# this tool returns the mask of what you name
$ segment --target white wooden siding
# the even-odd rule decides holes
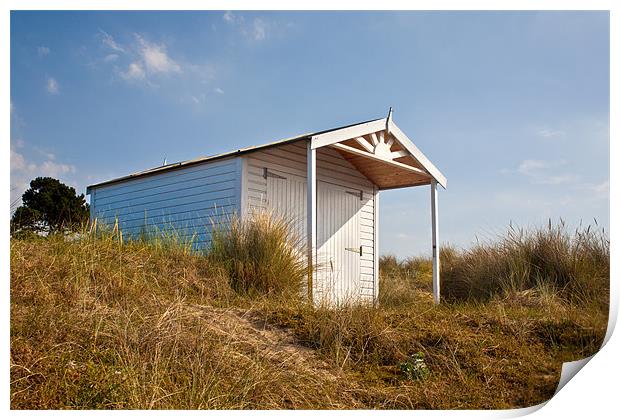
[[[242,161],[240,156],[201,164],[94,188],[91,192],[91,207],[98,222],[111,226],[118,220],[120,228],[125,236],[134,237],[144,232],[171,231],[182,239],[188,240],[194,236],[195,247],[205,247],[209,244],[213,222],[227,223],[229,216],[240,211]]]
[[[375,294],[375,268],[374,226],[375,222],[374,205],[374,185],[335,150],[328,148],[317,149],[317,175],[318,181],[362,191],[363,198],[359,215],[360,219],[360,243],[363,247],[363,253],[360,266],[360,292],[364,300],[373,302]],[[254,210],[267,210],[267,182],[263,176],[265,167],[276,173],[293,175],[305,181],[307,177],[307,149],[305,140],[253,152],[244,156],[247,162],[244,166],[244,173],[247,178],[247,190],[244,190],[244,212],[250,212]],[[320,230],[322,221],[319,217],[318,227]]]
[[[304,246],[305,242],[307,227],[306,219],[307,215],[307,184],[305,179],[288,174],[284,179],[270,174],[266,180],[267,187],[266,192],[266,199],[270,204],[269,208],[278,216],[287,221],[292,229],[294,236],[294,240],[298,242],[300,246]]]

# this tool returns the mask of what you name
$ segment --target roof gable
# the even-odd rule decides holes
[[[314,135],[311,138],[313,149],[329,146],[337,148],[346,153],[369,157],[373,156],[381,159],[386,163],[407,170],[400,163],[419,169],[423,171],[438,182],[442,187],[447,188],[447,179],[402,131],[391,119],[385,118]],[[360,171],[364,172],[362,168],[358,167]]]

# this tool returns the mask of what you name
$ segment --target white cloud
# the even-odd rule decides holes
[[[549,168],[552,165],[548,162],[539,160],[528,159],[521,162],[518,167],[518,172],[525,175],[532,176],[536,174],[540,170]]]
[[[26,168],[26,163],[24,158],[22,154],[15,152],[12,148],[10,151],[10,166],[11,172],[14,170],[22,170]]]
[[[105,62],[111,62],[116,61],[119,57],[119,55],[117,54],[109,54],[105,56],[104,59]]]
[[[122,78],[129,81],[146,80],[149,85],[153,86],[157,85],[149,80],[149,76],[164,74],[181,73],[181,66],[168,55],[166,48],[163,44],[158,44],[149,42],[141,35],[135,34],[137,44],[128,50],[123,49],[124,55],[130,57],[131,61],[126,70],[118,72]],[[116,61],[120,58],[119,54],[109,54],[103,60],[107,62]],[[108,44],[113,42],[112,37],[108,35],[104,39]]]
[[[44,46],[40,46],[38,47],[37,48],[37,53],[39,57],[41,57],[49,55],[51,51],[50,48]]]
[[[221,95],[224,94],[224,90],[218,87],[217,86],[214,90],[214,92]]]
[[[73,173],[77,172],[74,166],[66,164],[58,163],[52,160],[48,160],[37,166],[35,166],[36,170],[40,172],[42,177],[43,176],[58,177],[63,174]]]
[[[127,80],[141,80],[145,78],[145,72],[141,64],[137,62],[129,64],[127,71],[121,72],[121,76]]]
[[[25,175],[29,175],[31,179],[37,176],[44,176],[57,177],[64,174],[75,173],[76,171],[75,167],[72,165],[56,162],[53,154],[49,154],[51,158],[39,164],[27,160],[22,154],[11,149],[10,154],[10,165],[11,173],[16,172],[25,172]]]
[[[200,91],[209,92],[214,88],[212,84],[216,73],[215,67],[209,63],[196,63],[186,60],[179,60],[170,46],[163,42],[153,42],[147,34],[135,33],[131,41],[123,45],[116,42],[112,36],[100,29],[100,38],[105,48],[98,61],[114,74],[116,78],[137,86],[143,86],[153,89],[159,89],[162,94],[171,96],[179,103],[192,104],[197,102],[192,96],[196,98],[199,103],[204,103],[205,99],[197,93],[197,85],[201,83]]]
[[[198,93],[200,94],[190,95],[186,98],[185,97],[185,101],[189,101],[194,104],[196,105],[200,105],[206,103],[207,99],[207,95],[204,93]]]
[[[236,15],[234,15],[232,11],[226,11],[223,16],[223,20],[227,22],[232,23],[236,20]]]
[[[32,149],[40,155],[46,158],[46,159],[53,160],[55,159],[55,155],[39,147],[35,146],[31,146],[30,148]],[[22,148],[25,144],[22,139]]]
[[[578,180],[578,177],[575,175],[567,173],[562,174],[554,175],[549,175],[543,176],[538,178],[538,182],[542,184],[553,185],[567,184]]]
[[[48,93],[53,94],[58,94],[59,92],[59,85],[57,81],[54,78],[50,77],[47,81],[46,85],[46,89]]]
[[[593,185],[591,188],[592,191],[596,192],[596,193],[609,195],[610,187],[610,182],[611,181],[607,180],[603,182],[602,183]]]
[[[517,172],[530,178],[533,183],[555,185],[564,184],[577,181],[579,177],[572,173],[561,171],[558,174],[557,170],[565,166],[567,162],[563,160],[555,161],[547,161],[528,159],[521,162],[517,168]]]
[[[223,20],[229,24],[238,27],[240,33],[244,36],[255,41],[261,41],[267,38],[267,24],[262,18],[254,18],[251,23],[247,23],[245,19],[242,15],[237,15],[230,11],[226,11],[223,16]]]
[[[256,18],[253,22],[253,27],[252,36],[254,40],[259,41],[264,40],[266,37],[266,25],[264,21],[258,18]]]
[[[23,192],[27,189],[31,180],[37,177],[52,177],[58,179],[76,173],[76,169],[73,165],[57,162],[53,154],[48,154],[48,159],[40,163],[28,160],[23,154],[18,152],[11,148],[10,153],[10,165],[11,203],[12,208],[20,205]],[[22,147],[24,145],[22,140]]]
[[[124,48],[119,44],[115,41],[113,37],[104,31],[100,29],[100,32],[102,36],[102,43],[107,47],[113,50],[118,52],[125,53],[125,48]]]
[[[150,43],[136,33],[136,37],[140,46],[140,56],[148,72],[153,73],[163,73],[180,72],[181,68],[177,63],[168,56],[165,46],[152,43]]]
[[[16,138],[18,139],[13,139],[12,142],[15,146],[15,147],[19,148],[23,148],[25,144],[25,142],[20,138]]]
[[[599,183],[584,183],[579,186],[580,188],[585,190],[593,194],[597,198],[609,198],[610,188],[610,183],[609,179]]]
[[[565,132],[561,130],[553,130],[548,128],[544,128],[544,129],[539,130],[537,134],[542,137],[547,139],[554,138],[563,137],[565,136]]]
[[[526,175],[530,175],[533,170],[536,170],[545,168],[549,165],[546,162],[537,160],[532,160],[528,159],[521,162],[518,167],[518,172]]]

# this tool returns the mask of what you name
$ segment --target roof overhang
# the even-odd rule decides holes
[[[370,180],[381,189],[389,189],[409,187],[429,184],[434,180],[443,187],[447,188],[447,179],[390,118],[385,118],[314,135],[311,138],[311,148],[316,149],[323,147],[329,147],[336,150]]]

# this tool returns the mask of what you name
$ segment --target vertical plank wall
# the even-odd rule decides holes
[[[97,187],[91,190],[91,203],[93,213],[99,222],[112,227],[117,219],[124,236],[135,237],[145,233],[158,234],[164,231],[185,240],[193,239],[194,247],[206,247],[210,241],[212,222],[217,221],[225,223],[233,213],[239,213],[240,208],[242,160],[239,156],[194,165],[108,185]]]
[[[317,173],[318,180],[340,186],[363,191],[363,199],[360,214],[360,243],[364,250],[360,266],[360,293],[364,300],[374,301],[376,289],[374,278],[375,253],[374,238],[374,185],[335,150],[328,148],[319,148],[317,152]],[[266,188],[267,182],[263,176],[264,167],[277,174],[290,175],[305,181],[307,177],[307,150],[305,140],[269,148],[250,153],[243,157],[246,161],[243,166],[247,181],[244,188],[242,214],[255,210],[267,210],[267,193]],[[319,218],[318,223],[320,228],[321,221]]]

